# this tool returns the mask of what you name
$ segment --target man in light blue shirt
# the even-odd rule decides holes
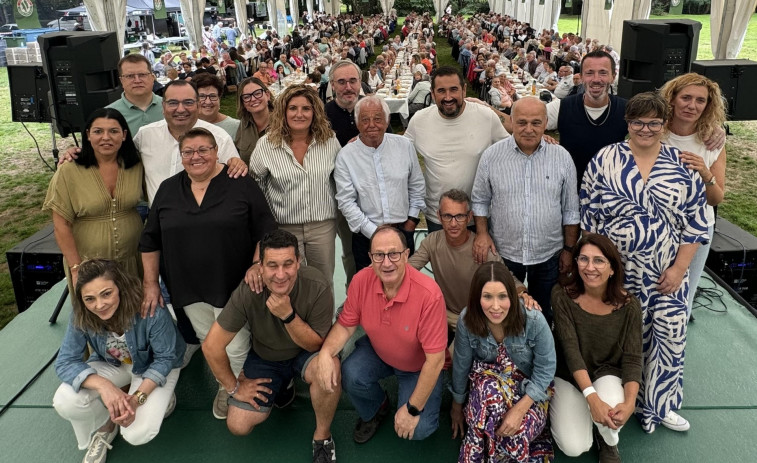
[[[527,275],[529,292],[541,306],[548,323],[552,320],[550,294],[559,274],[569,269],[573,249],[579,234],[579,215],[578,198],[575,187],[576,169],[569,153],[560,146],[545,143],[542,138],[547,122],[546,106],[537,97],[528,97],[517,101],[512,107],[513,136],[496,143],[483,153],[477,170],[472,193],[472,205],[477,231],[473,251],[477,262],[484,263],[489,250],[498,252],[514,275],[523,282]]]
[[[379,225],[391,224],[405,234],[411,255],[414,250],[414,233],[420,211],[424,209],[425,183],[412,142],[405,137],[386,133],[390,112],[386,103],[378,97],[367,96],[356,103],[354,114],[359,133],[355,141],[344,146],[337,156],[334,172],[337,190],[336,197],[339,209],[345,217],[353,234],[352,249],[357,271],[370,265],[370,238]]]

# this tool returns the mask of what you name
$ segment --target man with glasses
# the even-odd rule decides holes
[[[576,168],[568,152],[561,146],[547,143],[542,140],[548,116],[545,104],[536,97],[526,97],[515,102],[512,108],[513,137],[495,143],[482,154],[473,186],[472,203],[476,229],[473,251],[476,261],[480,263],[485,261],[489,252],[498,252],[514,275],[522,281],[527,277],[529,290],[540,306],[548,323],[552,323],[551,291],[560,274],[570,270],[573,247],[578,240],[579,226],[578,194],[576,188]]]
[[[232,139],[226,131],[212,124],[199,119],[198,91],[193,83],[180,80],[170,82],[166,85],[162,104],[164,119],[142,127],[134,138],[134,142],[141,155],[145,173],[145,179],[148,202],[152,203],[155,194],[162,181],[183,170],[178,148],[178,138],[194,127],[205,128],[213,134],[217,142],[219,162],[229,165],[229,176],[236,177],[247,174],[247,167],[239,157]]]
[[[337,190],[336,197],[340,210],[346,219],[352,234],[352,251],[357,272],[371,264],[369,256],[370,245],[369,240],[379,225],[390,224],[402,231],[408,243],[411,255],[414,250],[414,232],[424,205],[425,183],[413,145],[406,137],[385,133],[389,119],[389,109],[384,100],[368,95],[356,104],[355,111],[359,135],[357,140],[344,146],[338,155],[335,163],[334,174]]]
[[[435,281],[439,285],[444,296],[450,338],[453,338],[459,315],[463,309],[467,307],[470,282],[479,265],[473,258],[473,245],[476,235],[466,225],[474,218],[470,208],[470,198],[463,190],[453,189],[443,192],[437,212],[437,217],[442,225],[442,230],[430,233],[420,244],[419,248],[409,259],[408,264],[419,270],[431,263]],[[518,295],[522,297],[528,309],[538,308],[538,304],[527,293],[527,288],[515,277]],[[485,261],[502,261],[501,257],[489,249]]]
[[[268,65],[265,61],[261,60],[259,64],[258,69],[252,76],[256,78],[263,82],[268,87],[273,81],[273,80],[268,70]]]
[[[444,300],[438,285],[430,278],[408,265],[408,251],[404,234],[390,225],[382,225],[375,230],[370,243],[372,266],[358,272],[350,285],[344,307],[326,339],[317,358],[321,387],[329,392],[339,387],[339,375],[333,361],[360,325],[367,334],[356,341],[354,351],[344,360],[341,371],[341,384],[360,415],[352,437],[358,443],[365,443],[373,437],[382,421],[390,412],[389,400],[378,380],[394,375],[398,383],[398,400],[393,422],[398,436],[404,439],[423,440],[438,428],[442,391],[442,379],[440,373],[444,364],[447,341]]]
[[[163,119],[162,98],[153,93],[153,88],[155,77],[151,70],[151,63],[142,54],[130,54],[120,60],[118,64],[119,75],[123,91],[121,98],[106,106],[117,110],[123,115],[127,122],[132,138],[137,132],[143,126]]]

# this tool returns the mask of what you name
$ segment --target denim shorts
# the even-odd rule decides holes
[[[305,372],[310,362],[318,355],[319,351],[313,352],[302,350],[298,355],[291,359],[282,361],[268,361],[261,358],[251,349],[244,363],[243,370],[245,377],[249,379],[269,378],[273,381],[264,384],[267,388],[271,389],[272,393],[260,393],[268,400],[254,399],[260,408],[256,409],[251,404],[229,397],[228,405],[251,411],[257,411],[266,413],[270,411],[275,400],[276,395],[284,391],[297,372],[303,381]]]

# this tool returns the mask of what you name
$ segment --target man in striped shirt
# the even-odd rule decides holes
[[[517,101],[512,107],[513,136],[496,143],[483,153],[477,170],[473,188],[472,199],[476,230],[473,252],[477,262],[484,263],[489,251],[497,251],[517,279],[524,281],[528,277],[528,290],[542,308],[545,317],[551,325],[552,317],[550,294],[559,274],[569,269],[573,247],[578,239],[579,209],[576,188],[576,168],[568,152],[560,146],[544,142],[542,138],[547,122],[546,106],[537,97],[528,97]]]

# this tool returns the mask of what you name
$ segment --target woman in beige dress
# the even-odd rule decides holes
[[[138,243],[142,228],[142,221],[136,207],[143,195],[143,167],[124,118],[116,109],[103,108],[97,110],[89,117],[82,135],[82,150],[75,162],[65,163],[58,168],[50,183],[42,209],[52,211],[55,237],[64,257],[65,270],[71,295],[76,284],[79,265],[84,259],[103,258],[117,261],[125,271],[140,278],[142,274]]]

